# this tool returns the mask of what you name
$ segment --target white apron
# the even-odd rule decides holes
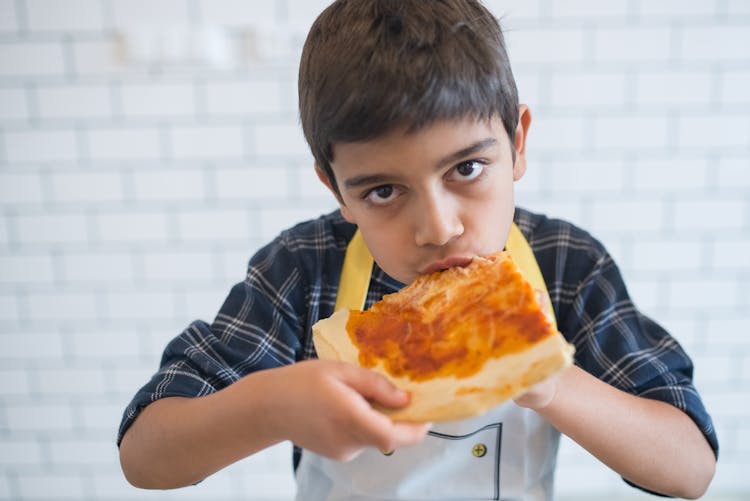
[[[435,424],[424,441],[416,445],[399,449],[388,455],[374,449],[366,450],[350,462],[338,462],[304,450],[296,472],[298,501],[327,501],[340,500],[359,501],[432,500],[436,501],[515,500],[531,501],[552,499],[554,469],[559,440],[559,432],[535,412],[507,402],[475,418]],[[373,261],[358,231],[347,248],[336,306],[359,309],[363,307],[369,284]],[[537,289],[547,293],[546,286],[530,247],[514,223],[506,247],[526,278]],[[549,299],[548,312],[554,321]]]

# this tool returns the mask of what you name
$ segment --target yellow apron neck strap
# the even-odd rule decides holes
[[[365,304],[374,261],[358,229],[347,247],[343,265],[335,307],[335,311],[344,308],[355,310],[362,310]],[[556,327],[554,314],[545,282],[531,248],[518,227],[513,222],[506,245],[506,249],[511,255],[525,277],[534,288],[542,292],[546,297],[546,310],[552,322]]]
[[[519,268],[524,277],[532,286],[536,290],[540,291],[544,296],[545,301],[544,308],[553,326],[557,329],[556,319],[547,287],[537,261],[529,244],[516,224],[513,223],[507,240],[505,249],[511,256],[513,260]]]
[[[352,310],[360,310],[364,309],[374,261],[358,228],[347,247],[343,264],[335,306],[335,311],[345,308]]]

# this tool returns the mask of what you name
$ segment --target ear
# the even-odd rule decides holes
[[[526,172],[526,160],[525,153],[526,141],[531,121],[531,113],[529,107],[523,103],[519,107],[519,121],[516,128],[514,145],[515,155],[515,160],[513,168],[513,177],[514,181],[520,180]]]
[[[339,206],[341,212],[343,216],[348,222],[356,224],[353,219],[348,207],[345,204],[342,198],[339,194],[334,188],[329,178],[323,170],[315,163],[315,171],[317,176],[321,182],[325,185],[335,198]]]

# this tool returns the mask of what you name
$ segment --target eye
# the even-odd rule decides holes
[[[367,201],[375,205],[386,205],[395,199],[399,193],[396,187],[392,185],[382,185],[374,188],[365,193],[363,198]]]
[[[485,165],[477,160],[468,160],[460,163],[454,167],[450,173],[450,177],[454,180],[466,182],[473,180],[479,177],[485,171]]]

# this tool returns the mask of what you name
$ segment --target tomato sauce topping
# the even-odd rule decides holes
[[[475,260],[465,269],[451,269],[420,277],[400,293],[388,295],[365,312],[351,311],[347,326],[348,335],[359,351],[359,361],[362,366],[372,368],[382,362],[387,372],[396,377],[407,377],[414,381],[423,381],[438,377],[454,376],[458,378],[465,378],[477,373],[489,359],[522,351],[554,333],[554,328],[537,302],[533,288],[523,278],[511,260],[506,258],[498,261]]]

